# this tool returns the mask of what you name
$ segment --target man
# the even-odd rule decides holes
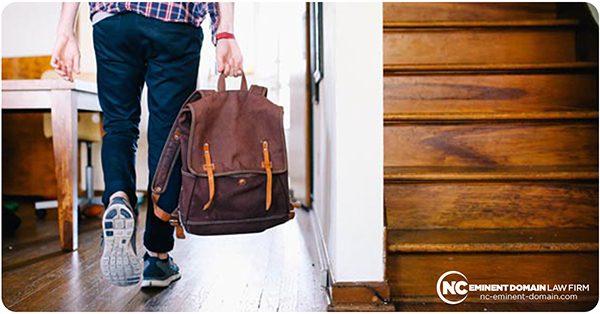
[[[90,6],[97,71],[98,96],[103,112],[103,125],[105,133],[101,152],[105,186],[103,201],[106,209],[103,218],[103,249],[101,268],[106,279],[113,284],[121,286],[136,284],[140,280],[141,264],[135,252],[136,191],[135,157],[139,132],[141,93],[145,82],[148,88],[149,121],[148,126],[148,150],[149,183],[153,178],[163,146],[181,105],[196,88],[199,59],[203,38],[201,22],[210,14],[213,43],[216,47],[217,70],[228,76],[240,76],[242,71],[242,55],[233,34],[234,3],[190,2],[91,2]],[[173,227],[153,215],[153,204],[149,201],[144,236],[145,249],[142,287],[152,286],[165,287],[180,278],[179,268],[168,254],[174,247]],[[73,73],[79,73],[80,54],[74,32],[79,3],[63,3],[58,29],[58,35],[51,63],[57,73],[67,80],[73,81]],[[162,194],[158,205],[169,212],[177,207],[181,179],[181,172],[173,171],[166,191]]]

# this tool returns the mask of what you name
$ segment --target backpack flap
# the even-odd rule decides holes
[[[279,174],[287,171],[287,161],[283,123],[283,108],[273,104],[265,98],[246,92],[219,92],[207,98],[190,105],[192,119],[187,152],[187,164],[191,173],[197,176],[209,176],[208,164],[215,177],[228,175],[250,173],[266,174],[267,170],[264,166],[263,142],[268,142],[268,153],[270,161],[270,171],[274,174]]]

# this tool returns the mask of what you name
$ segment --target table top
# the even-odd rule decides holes
[[[52,99],[52,91],[70,91],[72,95],[71,99],[71,104],[78,110],[101,112],[97,94],[97,86],[95,82],[80,80],[76,80],[71,82],[60,79],[36,79],[32,80],[2,80],[2,109],[50,109],[56,104]]]
[[[97,94],[97,86],[95,82],[80,80],[76,80],[73,82],[66,81],[61,79],[34,79],[30,80],[2,80],[2,91],[19,91],[34,90],[39,91],[48,90],[68,90],[66,89],[87,93]]]

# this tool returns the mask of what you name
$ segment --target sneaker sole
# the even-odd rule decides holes
[[[131,245],[131,237],[133,236],[135,220],[132,212],[128,207],[116,204],[109,207],[104,213],[102,222],[103,226],[104,242],[104,246],[101,261],[101,271],[106,280],[115,285],[120,286],[128,286],[136,284],[140,281],[142,265],[140,260],[136,255]]]
[[[160,280],[146,279],[142,280],[141,287],[145,288],[148,287],[165,287],[169,286],[172,282],[179,280],[181,278],[181,274],[177,273],[167,278],[168,279]]]

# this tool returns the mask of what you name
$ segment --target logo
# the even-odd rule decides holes
[[[577,296],[576,292],[590,292],[590,285],[587,283],[558,283],[554,284],[542,283],[520,283],[516,284],[506,283],[469,283],[467,277],[459,271],[452,270],[446,272],[440,276],[437,282],[436,289],[439,298],[446,304],[455,305],[465,301],[469,293],[472,292],[473,297],[478,298],[483,301],[521,301],[554,300],[558,301],[563,300],[576,300]],[[478,281],[476,277],[474,281]]]
[[[456,271],[448,271],[441,275],[437,282],[436,290],[439,297],[442,301],[448,304],[455,305],[460,303],[464,301],[467,297],[468,292],[469,292],[467,279],[465,275],[460,272]]]

